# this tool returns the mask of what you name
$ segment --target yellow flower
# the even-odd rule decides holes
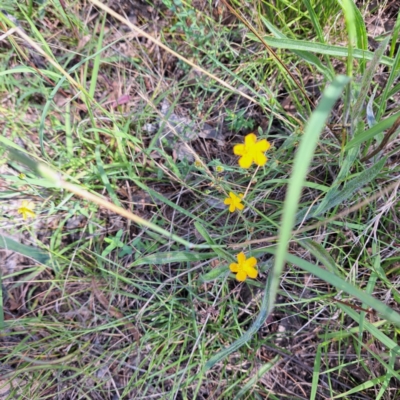
[[[271,146],[269,142],[265,138],[257,142],[257,137],[253,132],[245,136],[244,144],[238,144],[234,146],[233,150],[235,155],[240,155],[239,163],[240,167],[245,168],[250,168],[253,162],[259,166],[263,166],[267,162],[267,158],[264,154]]]
[[[247,276],[253,279],[257,278],[258,272],[255,267],[257,263],[257,259],[255,257],[251,257],[247,260],[244,252],[240,252],[237,256],[238,263],[231,263],[229,267],[232,272],[236,274],[236,279],[239,281],[246,281]]]
[[[195,163],[195,167],[200,169],[201,167],[202,169],[202,165],[203,166],[201,161],[200,160],[196,160]]]
[[[244,206],[241,202],[242,198],[243,198],[243,194],[239,194],[239,196],[236,196],[234,193],[230,192],[229,193],[229,197],[224,200],[224,204],[227,205],[229,205],[229,210],[230,212],[234,212],[236,209],[237,208],[239,210],[243,210]]]
[[[23,219],[25,220],[29,218],[34,218],[36,214],[34,212],[35,204],[32,202],[25,200],[23,200],[20,208],[18,208],[17,212],[21,214],[22,214]]]

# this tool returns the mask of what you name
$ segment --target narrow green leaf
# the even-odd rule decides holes
[[[337,46],[307,41],[288,39],[283,39],[273,38],[269,36],[264,36],[263,39],[269,45],[274,48],[293,50],[306,51],[337,57],[349,57],[349,49],[346,47]],[[368,51],[364,51],[360,49],[354,49],[353,56],[358,59],[365,59],[369,61],[373,59],[374,55],[374,52]],[[392,66],[393,64],[393,59],[385,56],[381,60],[382,64]],[[252,33],[248,33],[247,36],[254,41],[259,41],[257,37]]]
[[[322,73],[326,79],[331,80],[334,78],[334,72],[332,71],[323,64],[319,58],[310,52],[306,51],[298,50],[293,50],[293,53],[318,69],[318,71]],[[270,31],[276,37],[280,39],[289,39],[263,16],[260,14],[261,19],[265,25]]]
[[[354,126],[357,124],[357,120],[361,117],[361,109],[365,101],[367,94],[371,87],[371,83],[376,73],[377,68],[386,49],[390,38],[389,36],[384,40],[383,40],[379,47],[375,52],[374,56],[364,74],[360,85],[361,89],[358,95],[357,100],[354,106],[352,111]]]
[[[288,244],[292,234],[292,229],[296,219],[296,213],[304,183],[318,140],[333,107],[341,95],[344,88],[349,83],[349,78],[344,76],[338,76],[324,91],[322,99],[309,119],[294,160],[293,170],[288,187],[283,208],[283,215],[279,237],[279,242],[272,274],[272,280],[270,293],[269,312],[273,308],[285,260]]]
[[[213,252],[209,253],[198,253],[191,251],[173,251],[171,252],[163,252],[142,257],[131,264],[133,267],[135,266],[152,264],[156,265],[172,263],[177,263],[192,262],[206,260],[211,259],[216,257],[216,253]]]
[[[319,381],[321,366],[321,360],[322,344],[318,345],[314,363],[313,374],[311,389],[310,400],[315,400],[317,393],[317,392],[319,385]]]
[[[100,175],[102,181],[113,203],[121,207],[122,206],[119,200],[119,199],[111,185],[107,175],[104,169],[100,154],[100,146],[96,146],[95,153],[96,162],[98,171]]]
[[[205,371],[210,369],[218,362],[222,360],[232,353],[237,350],[249,341],[255,333],[259,332],[258,331],[264,323],[268,315],[269,305],[269,295],[271,280],[271,275],[269,275],[267,279],[266,285],[264,291],[264,295],[260,309],[260,311],[256,319],[249,329],[238,339],[229,346],[216,354],[209,359],[206,363],[204,367]]]
[[[200,275],[199,279],[201,283],[213,281],[220,277],[222,275],[227,273],[228,272],[228,268],[225,264],[225,266],[221,266],[219,267],[213,268],[207,273]]]
[[[316,209],[315,213],[316,215],[320,213],[332,199],[337,194],[339,185],[344,184],[342,183],[349,179],[349,172],[354,163],[359,156],[359,148],[354,148],[346,153],[343,161],[338,175],[335,179],[330,188],[328,192],[319,205],[316,205]]]
[[[90,79],[90,85],[88,93],[91,99],[93,99],[95,94],[100,66],[102,59],[102,50],[103,52],[102,46],[105,30],[106,14],[104,14],[102,24],[100,29],[95,29],[96,32],[99,32],[97,45],[96,52],[96,56],[94,57],[93,66]]]
[[[353,395],[357,393],[362,392],[366,390],[375,386],[384,381],[385,377],[386,376],[380,376],[382,377],[375,378],[371,380],[366,381],[347,391],[331,398],[334,399],[339,399],[344,397],[349,398],[348,396]]]
[[[379,342],[390,351],[392,351],[398,357],[400,357],[400,346],[395,341],[390,338],[384,333],[385,329],[381,326],[384,321],[377,321],[374,325],[365,320],[364,327],[366,331],[367,331]],[[337,305],[349,316],[358,324],[361,317],[359,313],[352,308],[340,303]],[[398,315],[394,310],[392,310],[388,307],[394,313]],[[375,324],[379,324],[379,326],[375,326]],[[397,378],[400,379],[400,376]]]
[[[399,112],[379,122],[371,128],[361,133],[356,134],[354,138],[345,146],[345,151],[350,149],[363,143],[363,142],[371,140],[375,136],[391,127],[400,115],[400,112]]]
[[[339,270],[334,260],[322,245],[310,239],[302,239],[298,241],[298,244],[307,250],[325,267],[332,273],[338,276],[342,275]]]
[[[259,379],[276,365],[280,359],[280,355],[276,355],[274,358],[267,363],[261,366],[262,367],[257,367],[257,370],[253,370],[251,375],[253,375],[251,377],[242,388],[236,395],[234,399],[235,400],[240,400],[246,398],[245,396],[248,391],[252,391],[254,386],[256,385]]]
[[[334,186],[330,195],[328,191],[327,198],[329,195],[329,200],[321,202],[321,205],[316,205],[310,208],[305,208],[298,213],[296,217],[296,224],[309,219],[317,217],[325,212],[349,199],[353,193],[372,181],[380,172],[386,162],[386,158],[384,158],[371,167],[365,170],[346,184],[345,188],[341,190]]]
[[[31,259],[41,264],[46,265],[49,260],[49,255],[41,250],[40,249],[22,244],[12,239],[7,237],[0,234],[0,248],[8,250],[14,251]]]
[[[338,276],[311,263],[296,256],[286,253],[285,260],[299,267],[336,287],[338,291],[343,291],[356,298],[363,303],[377,311],[382,317],[391,322],[397,326],[400,326],[400,314],[388,306],[357,287]],[[272,254],[276,254],[278,250],[271,248],[267,248],[266,251]]]
[[[379,98],[379,108],[376,114],[377,121],[381,120],[381,117],[386,109],[387,105],[387,101],[391,95],[390,92],[394,82],[398,77],[398,73],[400,65],[400,47],[399,47],[396,54],[393,65],[391,69],[390,74],[386,82],[384,90],[382,94]],[[400,12],[398,15],[397,23],[400,22]]]
[[[199,233],[205,240],[208,244],[214,248],[216,254],[221,258],[227,260],[234,260],[234,257],[228,252],[221,247],[222,248],[217,247],[215,242],[209,234],[202,224],[197,221],[195,221],[194,225]]]

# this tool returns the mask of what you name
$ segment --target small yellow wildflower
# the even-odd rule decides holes
[[[195,163],[194,162],[196,168],[200,168],[199,169],[203,167],[203,165],[201,161],[200,160],[196,160]]]
[[[229,205],[229,210],[230,212],[234,212],[236,209],[237,208],[239,210],[243,210],[244,206],[241,202],[242,198],[243,198],[243,194],[239,194],[239,196],[238,196],[231,192],[229,192],[229,197],[224,200],[224,204],[227,205]]]
[[[257,259],[255,257],[251,257],[247,259],[244,253],[240,252],[237,256],[238,263],[231,263],[229,267],[232,272],[236,274],[236,279],[241,282],[246,280],[247,276],[253,279],[257,278],[258,272],[255,267],[257,263]]]
[[[238,144],[234,146],[233,150],[234,154],[240,156],[239,163],[240,167],[245,168],[250,168],[253,162],[259,166],[263,166],[267,162],[267,158],[264,154],[271,146],[269,142],[265,138],[257,142],[257,137],[253,132],[245,136],[244,144]]]
[[[23,200],[20,209],[19,207],[17,211],[20,215],[21,213],[24,220],[25,220],[29,218],[34,218],[36,214],[34,212],[35,205],[34,203],[27,200]]]

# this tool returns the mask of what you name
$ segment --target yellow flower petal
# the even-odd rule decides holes
[[[247,275],[246,272],[242,270],[243,271],[239,271],[236,275],[236,279],[241,282],[246,280]]]
[[[255,145],[257,141],[257,137],[256,136],[254,133],[249,133],[251,134],[246,135],[245,140],[245,144],[246,148],[247,146],[251,147]]]
[[[233,272],[235,273],[239,271],[239,265],[236,263],[231,263],[229,267],[232,273]]]
[[[17,212],[22,215],[23,219],[25,220],[29,218],[34,218],[36,214],[34,212],[35,205],[33,202],[25,200],[23,200],[21,204],[21,207],[17,209]]]
[[[241,156],[245,154],[245,145],[243,144],[236,144],[233,149],[234,154],[237,155]]]
[[[245,262],[245,266],[249,268],[251,268],[255,267],[257,263],[257,259],[255,257],[252,257],[248,258]]]
[[[239,265],[243,264],[246,260],[246,257],[244,253],[242,252],[241,252],[237,254],[237,258]]]
[[[261,140],[255,144],[257,151],[263,152],[267,151],[270,147],[270,143],[265,139],[263,139]]]
[[[233,150],[235,155],[241,156],[239,162],[240,167],[245,168],[250,168],[254,161],[258,166],[263,166],[268,161],[264,153],[266,151],[270,148],[270,144],[265,138],[257,142],[257,138],[254,133],[250,133],[244,137],[244,144],[238,144],[234,146]]]
[[[244,272],[251,278],[253,279],[257,278],[258,274],[258,271],[254,268],[250,267],[252,268],[246,268]]]
[[[239,210],[243,210],[244,209],[244,205],[242,203],[238,203],[236,206],[237,209]]]
[[[250,154],[246,154],[239,159],[239,163],[240,167],[247,169],[252,165],[253,159],[252,155]]]
[[[245,281],[246,278],[249,277],[253,279],[257,278],[258,272],[255,267],[257,263],[257,259],[255,257],[251,257],[248,259],[246,259],[245,253],[241,252],[237,254],[238,263],[231,263],[229,267],[232,272],[236,274],[236,279],[239,281]]]
[[[240,203],[243,197],[243,194],[241,194],[237,195],[231,192],[229,192],[229,198],[227,198],[224,200],[224,204],[229,205],[229,211],[232,212],[233,212],[237,209],[242,210],[244,207],[244,205]]]
[[[267,161],[267,157],[262,153],[256,153],[254,157],[254,163],[255,161],[256,165],[261,166],[265,165]]]

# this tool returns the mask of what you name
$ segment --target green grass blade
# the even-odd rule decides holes
[[[14,251],[31,259],[41,264],[45,265],[49,260],[49,255],[41,250],[40,249],[22,244],[12,239],[7,237],[0,234],[0,248],[8,250]]]
[[[256,334],[263,324],[268,316],[269,304],[269,295],[271,280],[271,275],[269,275],[267,279],[262,302],[259,313],[257,318],[249,329],[238,339],[228,347],[219,352],[210,358],[206,363],[204,367],[206,371],[212,368],[217,362],[221,361],[229,355],[240,348],[250,340],[254,334]]]
[[[364,103],[367,95],[371,87],[371,83],[376,73],[377,68],[380,62],[387,47],[390,37],[388,37],[384,40],[383,40],[379,47],[376,51],[373,58],[365,72],[362,79],[361,84],[361,88],[355,104],[352,111],[354,126],[356,126],[357,122],[361,116],[361,110]]]
[[[88,92],[91,99],[94,99],[98,76],[101,62],[102,58],[102,47],[105,30],[104,30],[106,19],[106,14],[104,14],[102,23],[98,39],[96,53],[96,57],[94,58],[93,65],[93,69],[91,75],[89,92]]]
[[[246,394],[246,392],[250,391],[260,378],[275,366],[278,361],[280,360],[280,355],[276,355],[272,360],[258,368],[255,372],[252,372],[252,376],[239,392],[237,394],[234,399],[235,400],[239,400],[243,399]]]
[[[228,268],[227,265],[223,266],[213,268],[208,272],[199,276],[199,281],[202,283],[209,282],[213,281],[217,279],[221,276],[225,274],[230,270]]]
[[[332,273],[338,276],[342,275],[339,270],[334,260],[322,245],[310,239],[303,239],[299,241],[298,240],[298,244],[307,250],[326,268]]]
[[[4,310],[3,297],[4,299],[6,298],[6,294],[3,293],[3,286],[2,273],[0,269],[0,331],[3,331],[4,327]]]
[[[389,386],[391,380],[394,376],[392,372],[390,371],[395,369],[395,363],[397,359],[397,357],[395,353],[391,351],[390,353],[390,357],[389,362],[390,369],[387,370],[384,376],[384,380],[381,387],[379,392],[375,400],[379,400],[388,392],[386,391]]]
[[[367,331],[380,342],[384,346],[390,351],[398,357],[400,357],[400,346],[383,332],[385,330],[376,326],[367,321],[366,320],[364,326],[366,331]],[[352,308],[342,304],[337,305],[349,316],[357,323],[360,321],[360,314]],[[397,314],[394,310],[393,312]]]
[[[377,135],[391,127],[400,115],[400,112],[399,112],[379,122],[371,128],[361,133],[356,134],[354,138],[346,145],[344,151],[348,150],[365,142],[373,138]]]
[[[321,365],[321,354],[322,348],[320,344],[317,348],[317,350],[314,363],[313,375],[311,387],[311,391],[310,400],[314,400],[316,398],[318,386],[319,386],[319,381]]]
[[[332,397],[332,400],[335,399],[339,399],[345,397],[348,399],[352,397],[346,397],[364,391],[375,386],[380,383],[384,381],[385,377],[386,376],[380,376],[382,377],[375,378],[362,383],[351,389],[339,395]]]
[[[171,252],[163,252],[157,253],[142,257],[131,264],[132,266],[149,265],[147,264],[159,265],[171,263],[196,262],[197,261],[208,260],[217,257],[216,253],[211,252],[207,253],[198,253],[191,251],[173,251]]]
[[[391,57],[393,57],[398,41],[398,37],[400,30],[400,13],[398,13],[395,25],[393,29],[392,35],[392,39],[389,53]]]
[[[325,212],[349,199],[353,193],[361,188],[370,182],[379,174],[386,162],[386,158],[384,158],[371,167],[365,170],[346,184],[343,190],[339,190],[337,185],[333,187],[331,191],[327,193],[327,194],[320,204],[315,205],[311,209],[307,208],[300,211],[296,217],[296,223],[312,218],[317,217]]]
[[[334,78],[334,71],[331,70],[324,65],[319,58],[310,52],[307,51],[293,50],[293,53],[318,69],[318,71],[322,73],[326,79],[331,80]],[[264,24],[270,31],[276,37],[280,39],[289,39],[263,16],[260,16]]]
[[[293,168],[293,172],[291,176],[283,208],[283,217],[281,225],[282,227],[279,236],[279,242],[273,270],[269,304],[269,312],[273,308],[282,271],[284,266],[287,248],[290,239],[293,226],[295,222],[295,218],[304,182],[306,178],[309,166],[313,157],[318,140],[332,109],[342,93],[345,86],[349,83],[349,78],[342,76],[338,76],[324,91],[321,101],[311,116],[306,126],[304,134],[295,157]]]
[[[351,0],[338,0],[338,2],[342,8],[345,18],[347,31],[349,40],[348,41],[348,46],[347,69],[347,75],[352,78],[353,75],[353,50],[356,43],[357,31],[356,26],[357,26],[356,22],[356,18],[354,8]]]
[[[209,245],[214,247],[215,251],[216,254],[223,259],[225,259],[230,260],[234,262],[235,260],[230,253],[221,248],[216,247],[216,243],[215,242],[209,234],[202,224],[197,221],[194,224],[197,230]]]
[[[107,175],[104,169],[100,153],[100,146],[96,146],[95,153],[96,162],[98,171],[101,179],[112,201],[116,204],[121,207],[121,204],[113,188],[112,187]]]
[[[396,54],[393,65],[391,69],[390,74],[386,83],[385,88],[382,94],[379,98],[380,105],[378,110],[376,114],[376,119],[378,122],[386,109],[388,100],[390,96],[390,92],[393,84],[398,76],[398,73],[400,65],[400,47],[399,47]],[[399,17],[400,19],[400,12]]]
[[[380,315],[397,326],[400,326],[400,314],[395,311],[390,307],[376,299],[364,291],[356,287],[338,276],[296,256],[287,253],[286,257],[286,261],[296,265],[301,268],[336,287],[338,291],[343,291],[356,298],[363,303],[377,311]],[[272,253],[278,253],[272,249],[268,249],[268,252]],[[360,319],[357,320],[359,323]]]
[[[292,50],[305,51],[337,57],[349,57],[349,49],[346,47],[306,41],[290,39],[280,39],[264,36],[263,38],[267,44],[274,48]],[[354,49],[353,56],[357,59],[364,59],[368,61],[372,60],[374,56],[374,52],[368,51],[364,51],[360,49]],[[392,66],[394,62],[392,57],[383,56],[381,60],[382,64]],[[253,40],[258,41],[258,38],[254,35],[248,32],[247,36]]]

